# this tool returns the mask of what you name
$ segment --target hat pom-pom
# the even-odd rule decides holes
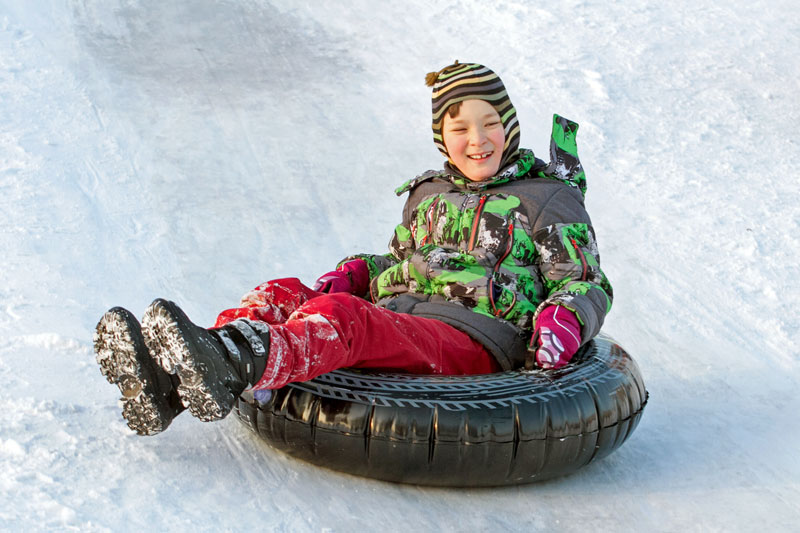
[[[425,80],[428,87],[433,87],[436,82],[441,74],[454,68],[459,66],[459,61],[455,60],[453,64],[446,67],[437,72],[431,72],[427,74]]]
[[[438,78],[440,72],[430,72],[426,74],[425,79],[426,85],[429,87],[433,87]]]

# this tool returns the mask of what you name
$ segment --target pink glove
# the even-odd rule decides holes
[[[369,284],[369,271],[366,261],[359,259],[355,259],[342,264],[334,271],[326,273],[318,279],[312,288],[317,292],[332,293],[346,292],[357,295],[365,294]]]
[[[538,348],[535,355],[536,362],[542,369],[557,369],[566,365],[580,346],[580,325],[575,314],[562,306],[551,305],[544,308],[537,318],[533,337],[538,341]]]

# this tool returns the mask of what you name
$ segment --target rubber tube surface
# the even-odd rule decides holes
[[[273,446],[299,459],[340,471],[389,481],[426,485],[476,487],[528,483],[567,474],[616,450],[635,430],[647,401],[647,393],[637,364],[625,351],[609,337],[598,336],[580,350],[568,366],[555,371],[514,371],[474,376],[415,375],[339,370],[273,391],[270,400],[262,404],[246,393],[239,399],[237,410],[240,420]]]

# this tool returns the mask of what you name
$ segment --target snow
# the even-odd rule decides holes
[[[419,530],[792,531],[800,518],[800,397],[800,291],[800,187],[795,166],[800,157],[800,4],[783,0],[608,3],[580,0],[544,4],[517,1],[353,2],[158,2],[150,0],[0,1],[0,442],[0,530],[162,531],[259,529],[281,531]],[[205,425],[185,414],[160,436],[140,438],[126,428],[115,402],[119,392],[101,377],[90,346],[93,326],[107,308],[121,304],[139,315],[154,297],[173,298],[199,323],[211,324],[219,310],[236,305],[242,293],[270,278],[296,276],[309,283],[351,252],[384,252],[403,205],[392,189],[418,173],[442,164],[429,129],[429,94],[423,75],[454,60],[483,62],[501,74],[517,107],[525,145],[546,158],[553,112],[581,123],[578,143],[589,186],[587,199],[616,301],[604,328],[636,357],[651,395],[639,429],[618,451],[571,476],[528,486],[483,490],[436,489],[390,484],[336,473],[295,461],[265,446],[233,418]]]

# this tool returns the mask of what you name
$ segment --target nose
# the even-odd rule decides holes
[[[487,138],[486,132],[484,128],[480,126],[475,126],[477,127],[470,128],[468,141],[470,145],[479,146],[483,144]]]

